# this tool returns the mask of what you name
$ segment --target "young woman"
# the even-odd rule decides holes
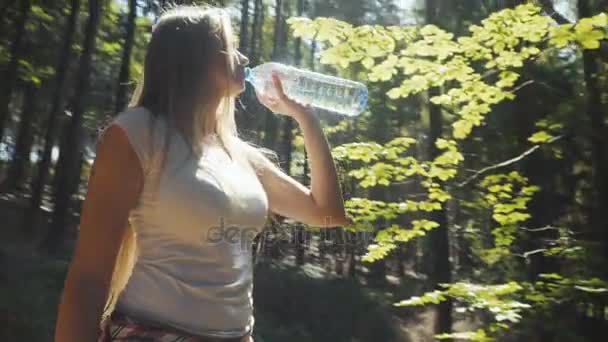
[[[307,188],[281,171],[262,149],[239,138],[234,117],[234,98],[244,90],[244,67],[249,60],[237,51],[228,14],[223,9],[182,6],[173,8],[163,14],[154,28],[145,59],[144,75],[128,109],[114,118],[101,134],[80,221],[80,232],[59,307],[55,336],[56,342],[108,341],[253,341],[252,255],[247,246],[262,229],[271,212],[314,226],[331,227],[348,224],[335,168],[326,139],[312,110],[287,98],[276,74],[273,79],[277,96],[257,94],[262,103],[274,112],[290,116],[297,121],[302,129],[311,167],[311,189]]]

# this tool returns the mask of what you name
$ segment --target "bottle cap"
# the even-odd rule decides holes
[[[367,108],[368,102],[368,98],[369,96],[367,87],[362,87],[364,88],[361,88],[356,97],[356,102],[357,100],[356,107],[356,115],[360,114]]]
[[[252,82],[251,77],[251,68],[249,67],[245,67],[244,70],[245,80],[249,82]]]

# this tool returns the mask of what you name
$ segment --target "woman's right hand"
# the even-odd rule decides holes
[[[256,90],[256,95],[262,104],[273,112],[276,113],[292,117],[297,120],[304,115],[309,115],[312,110],[311,106],[303,104],[291,99],[285,94],[282,82],[278,74],[274,73],[272,76],[273,84],[275,88],[274,91],[277,96],[261,93]]]
[[[130,210],[135,206],[140,195],[143,184],[143,171],[137,156],[122,128],[114,124],[104,130],[96,148],[96,157],[89,178],[88,189],[81,213],[79,235],[71,263],[69,268],[59,306],[55,334],[55,342],[96,341],[100,332],[100,320],[108,295],[109,288],[117,256],[125,231]]]

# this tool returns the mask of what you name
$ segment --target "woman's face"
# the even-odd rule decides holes
[[[234,49],[235,53],[233,57],[234,59],[234,64],[235,68],[232,80],[233,81],[230,90],[230,94],[235,96],[239,94],[245,90],[245,68],[249,63],[249,59],[237,49]]]
[[[216,83],[223,91],[223,93],[228,92],[229,96],[236,96],[243,92],[245,88],[245,67],[249,64],[249,59],[236,49],[233,49],[234,53],[230,57],[233,61],[234,68],[233,72],[224,66],[224,62],[222,66],[212,67],[211,73],[214,77]]]

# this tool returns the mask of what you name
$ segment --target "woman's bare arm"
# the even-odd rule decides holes
[[[130,209],[137,203],[143,184],[143,174],[141,164],[124,131],[114,123],[106,129],[97,144],[96,156],[89,179],[88,189],[81,215],[79,236],[66,279],[59,307],[55,333],[55,342],[93,341],[97,340],[101,315],[108,295],[109,287],[117,255],[127,222]]]
[[[288,98],[284,92],[279,77],[274,77],[278,98],[273,99],[261,94],[257,94],[262,103],[275,112],[285,113],[297,121],[303,133],[304,141],[310,164],[311,180],[311,189],[306,187],[273,165],[269,160],[265,158],[260,178],[269,198],[269,204],[271,211],[283,216],[292,218],[306,224],[319,227],[326,228],[351,224],[350,220],[346,217],[342,195],[335,165],[331,155],[330,148],[319,121],[310,107],[303,106]]]

